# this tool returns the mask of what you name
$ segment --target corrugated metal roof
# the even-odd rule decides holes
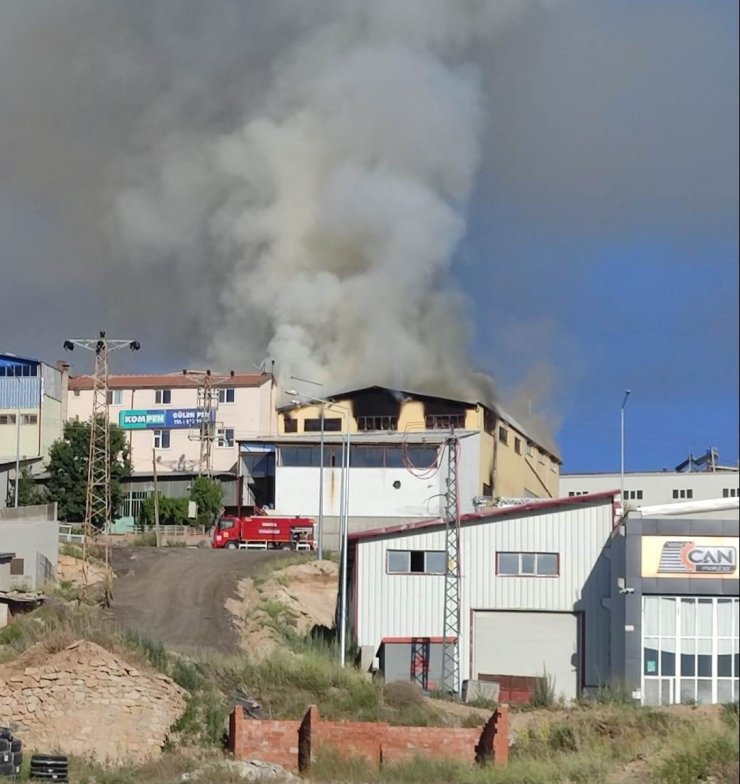
[[[618,489],[593,494],[553,499],[533,499],[530,503],[493,509],[482,512],[462,515],[460,519],[461,525],[481,522],[490,519],[495,519],[518,515],[535,511],[549,511],[556,508],[594,505],[609,499],[614,503],[615,498],[619,493]],[[445,521],[440,518],[433,518],[380,528],[350,533],[348,537],[350,541],[360,541],[366,539],[388,537],[398,533],[414,532],[420,530],[437,528],[445,525]]]
[[[169,388],[198,388],[198,381],[185,375],[181,372],[159,374],[113,375],[109,376],[108,385],[110,389],[146,389]],[[214,374],[214,386],[221,387],[258,387],[271,379],[270,374],[236,373],[233,376]],[[69,390],[85,390],[93,388],[93,377],[89,375],[82,375],[69,378]]]
[[[412,443],[417,444],[432,443],[436,444],[444,442],[449,436],[449,431],[372,431],[366,432],[350,433],[350,445],[365,444],[393,444]],[[270,436],[258,436],[236,440],[239,444],[254,443],[267,443],[281,445],[314,445],[319,444],[321,437],[320,431],[306,434]],[[346,433],[324,432],[324,444],[341,444],[346,443]],[[478,431],[468,430],[455,430],[455,436],[462,438],[477,435]]]

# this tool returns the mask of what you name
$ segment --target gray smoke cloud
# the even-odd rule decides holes
[[[472,43],[493,40],[517,14],[512,2],[408,0],[245,3],[133,2],[124,4],[74,0],[5,4],[0,21],[0,100],[4,108],[0,137],[6,185],[60,220],[56,251],[64,256],[65,288],[77,280],[114,288],[107,309],[146,329],[167,329],[163,339],[187,355],[225,367],[238,367],[266,357],[275,361],[280,375],[298,374],[334,387],[374,383],[491,398],[491,383],[473,370],[467,351],[472,330],[463,296],[449,283],[450,262],[465,231],[465,209],[474,184],[485,114],[479,76],[465,55]],[[24,282],[38,282],[56,267],[50,262],[25,271]],[[23,51],[40,55],[34,64]]]

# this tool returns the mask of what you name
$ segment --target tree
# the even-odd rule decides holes
[[[18,506],[27,506],[47,503],[46,494],[43,487],[37,485],[31,473],[27,468],[23,468],[18,479]],[[15,489],[14,485],[9,485],[6,503],[9,506],[14,506],[15,502]]]
[[[193,481],[189,499],[197,503],[197,521],[199,525],[211,526],[222,507],[222,503],[223,489],[220,482],[208,478],[204,476],[200,476]]]
[[[159,497],[159,522],[163,525],[185,525],[188,521],[188,499],[184,498],[174,498],[163,496],[160,492]],[[152,526],[155,522],[155,500],[153,496],[143,500],[140,507],[139,522],[145,526]]]
[[[48,466],[47,496],[49,501],[57,501],[59,518],[68,522],[84,522],[89,458],[90,422],[78,422],[74,421],[65,423],[63,436],[51,445]],[[110,424],[110,466],[111,512],[117,509],[122,499],[121,481],[131,473],[130,455],[125,432],[116,425]],[[102,527],[104,521],[94,520],[93,524]]]

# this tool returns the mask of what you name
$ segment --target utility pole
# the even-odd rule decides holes
[[[112,340],[107,338],[103,330],[97,338],[64,340],[63,348],[72,352],[76,347],[94,352],[95,356],[92,409],[88,458],[88,468],[82,550],[82,584],[79,599],[84,600],[88,586],[88,538],[97,533],[99,527],[105,531],[105,563],[108,568],[110,561],[109,542],[108,537],[111,514],[110,471],[110,432],[108,386],[108,353],[128,347],[132,351],[140,350],[140,343],[135,340]]]
[[[445,500],[445,523],[446,563],[444,591],[442,689],[451,692],[459,698],[461,694],[459,655],[460,617],[460,585],[461,577],[459,556],[460,542],[460,521],[458,497],[458,440],[453,431],[446,441],[448,460]]]
[[[620,491],[622,511],[622,516],[626,515],[625,488],[625,409],[631,390],[626,390],[620,411]]]
[[[156,449],[152,448],[153,479],[154,489],[154,513],[155,535],[155,545],[158,549],[160,546],[160,521],[159,508],[158,485],[156,458]]]
[[[217,387],[222,385],[234,377],[234,370],[230,371],[229,375],[219,376],[214,376],[210,369],[202,370],[191,370],[183,369],[183,375],[197,383],[198,397],[197,407],[199,412],[198,435],[190,437],[200,442],[199,475],[211,477],[213,472],[212,459],[212,452],[215,435],[215,420],[218,401],[214,401],[214,393]]]

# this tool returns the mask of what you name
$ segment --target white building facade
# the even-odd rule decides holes
[[[465,517],[460,527],[461,595],[459,637],[457,641],[461,681],[495,681],[501,686],[501,699],[515,701],[533,688],[533,683],[547,672],[558,695],[574,699],[583,688],[597,686],[608,678],[610,614],[601,601],[610,595],[610,566],[603,552],[616,522],[613,493],[533,503]],[[429,690],[440,688],[444,617],[445,529],[440,520],[427,522],[352,534],[348,556],[350,592],[349,615],[352,637],[366,660],[375,656],[387,680],[408,679],[418,661],[419,645],[427,645],[427,673],[417,673]]]
[[[679,472],[674,470],[657,472],[632,472],[624,474],[625,510],[635,509],[640,507],[674,503],[684,501],[703,501],[724,498],[733,498],[740,497],[740,473],[736,470]],[[560,487],[561,495],[570,497],[619,489],[621,480],[620,473],[582,473],[580,474],[563,474],[560,478]]]

